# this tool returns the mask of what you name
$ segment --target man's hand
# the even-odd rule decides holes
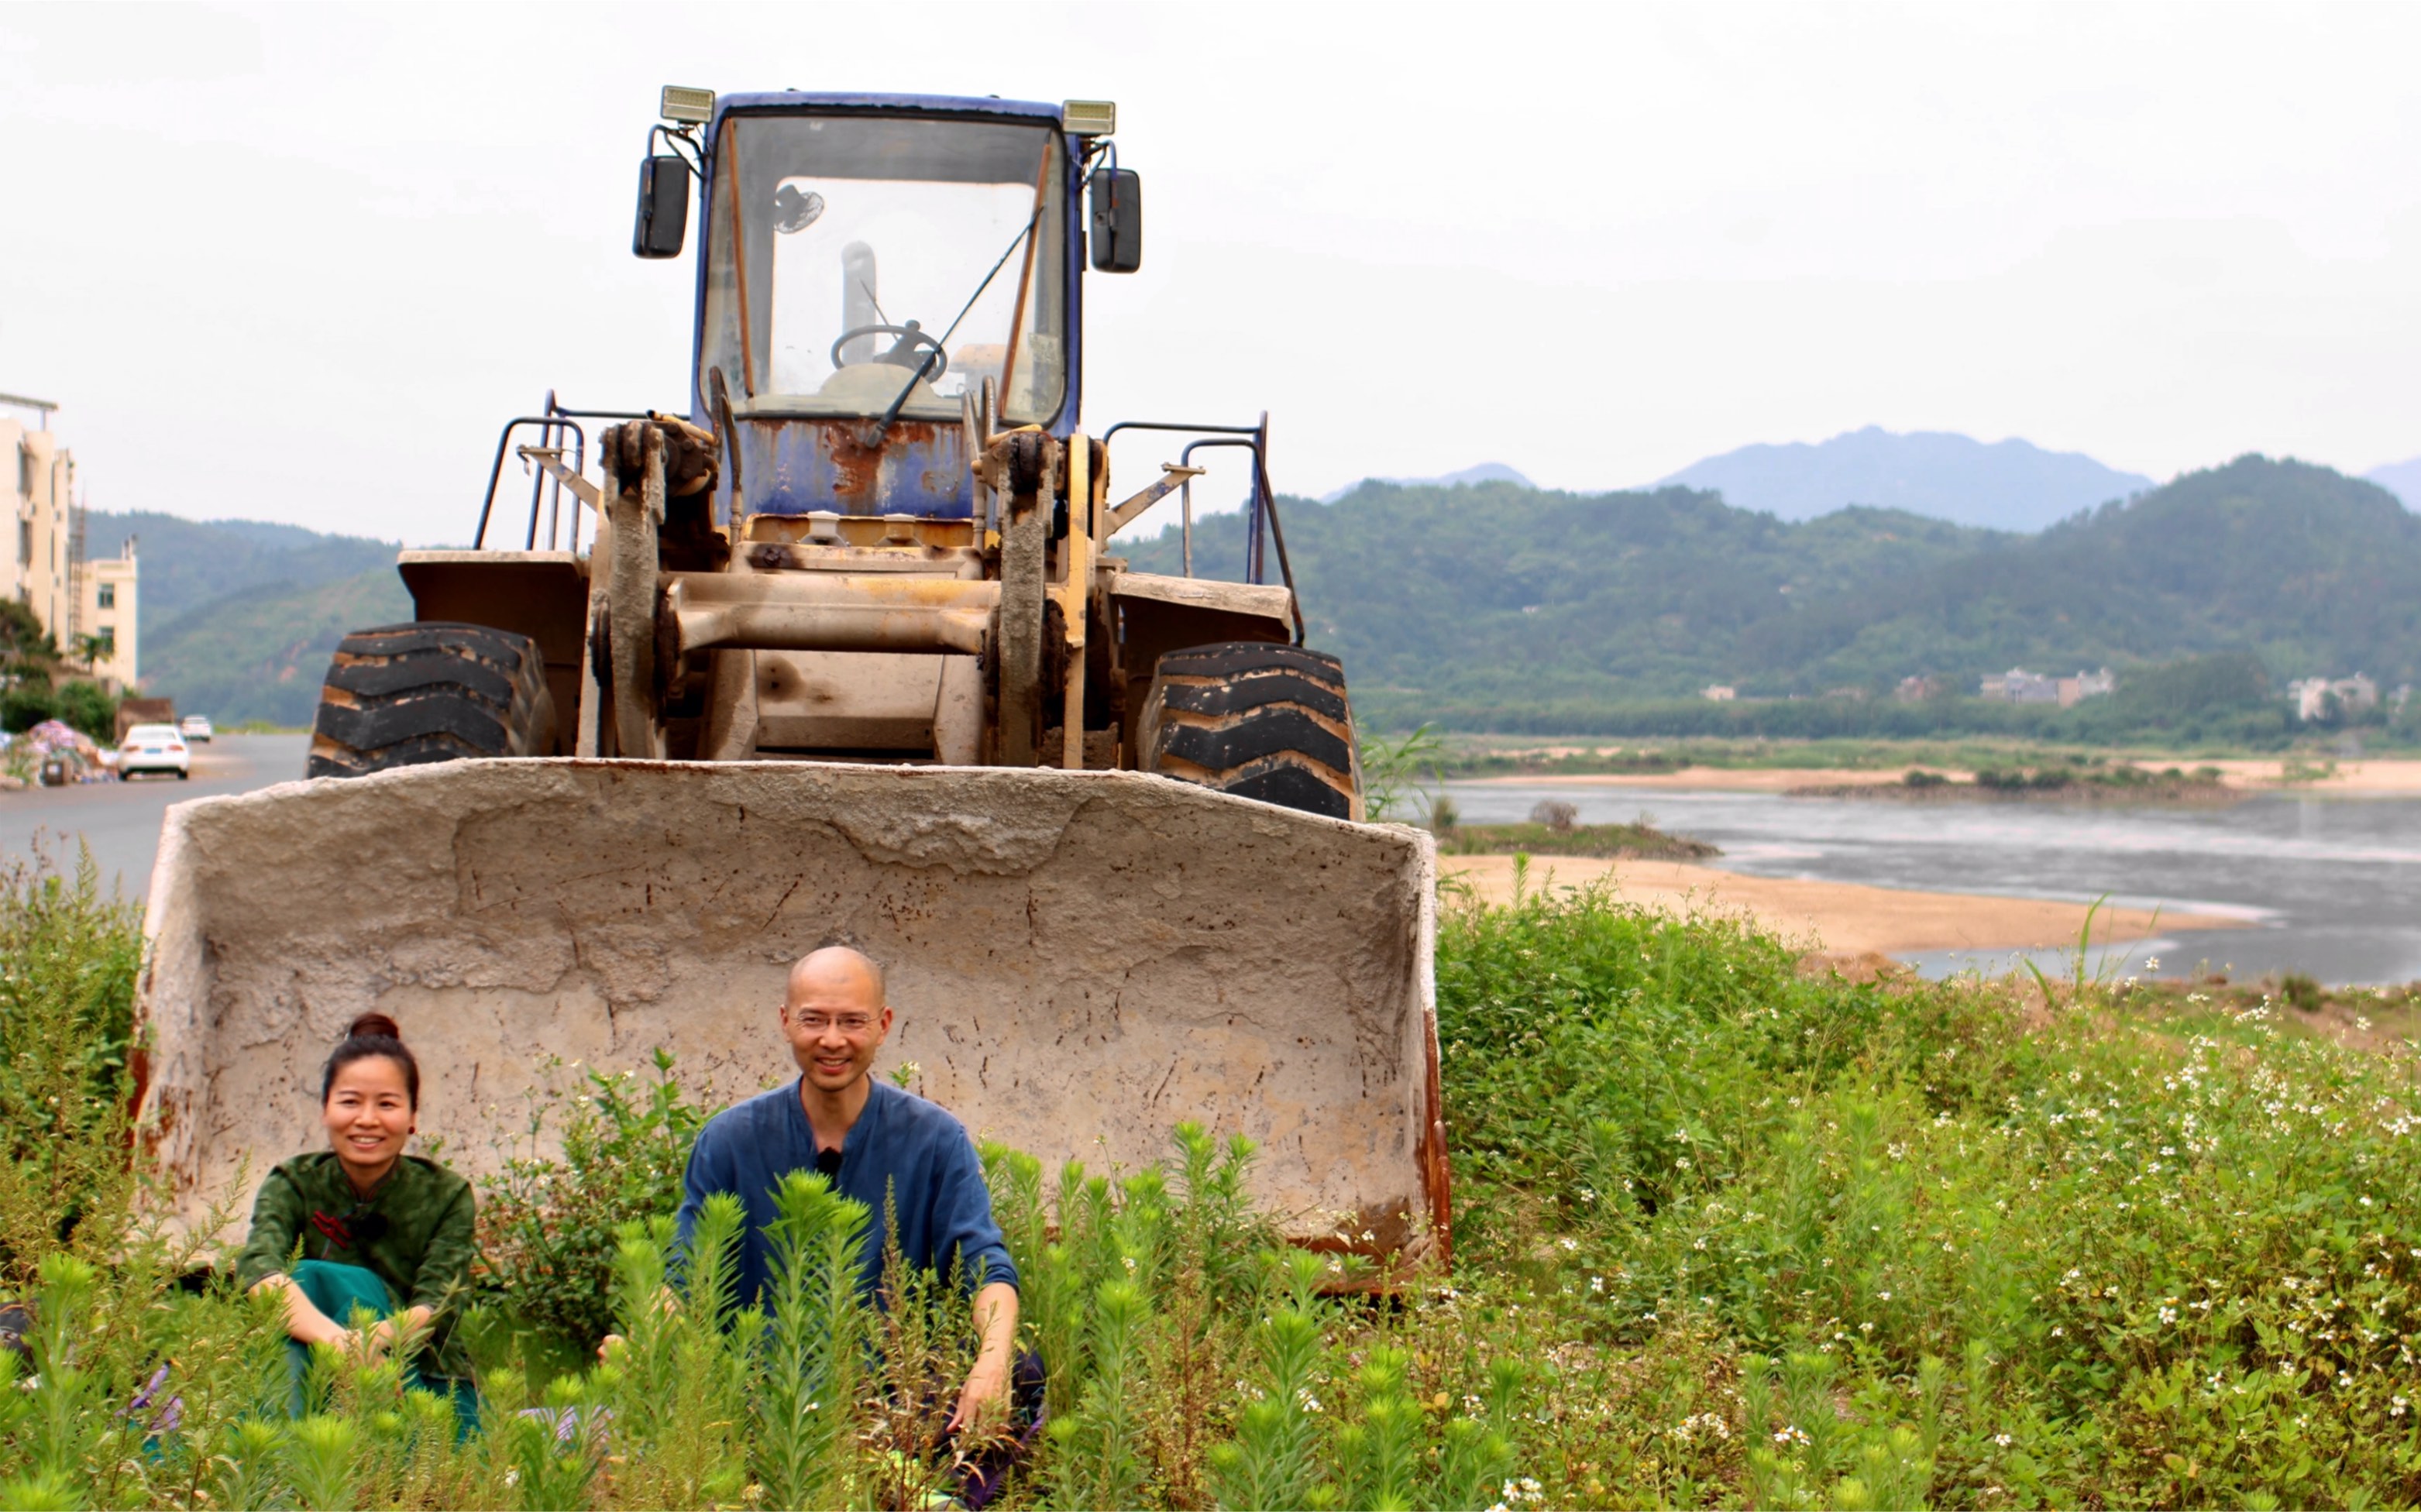
[[[976,1363],[963,1386],[946,1430],[954,1434],[982,1436],[1005,1426],[1009,1404],[1009,1380],[1019,1309],[1018,1290],[1007,1282],[992,1282],[979,1287],[972,1302],[973,1318],[981,1340]]]
[[[977,1438],[986,1437],[1005,1425],[1008,1404],[1008,1372],[1007,1359],[988,1353],[979,1358],[964,1383],[946,1430],[953,1434]]]
[[[681,1302],[669,1286],[660,1286],[654,1301],[655,1308],[660,1315],[669,1317],[681,1312]],[[610,1331],[602,1337],[596,1352],[600,1362],[608,1360],[624,1349],[628,1344],[627,1336]]]

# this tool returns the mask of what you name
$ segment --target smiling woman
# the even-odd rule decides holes
[[[465,1427],[476,1421],[476,1401],[465,1351],[454,1333],[450,1310],[466,1286],[474,1253],[475,1203],[467,1182],[432,1161],[402,1153],[417,1124],[420,1069],[393,1019],[370,1012],[355,1019],[323,1070],[322,1116],[332,1147],[287,1160],[262,1183],[239,1268],[239,1280],[254,1292],[273,1291],[284,1296],[296,1411],[302,1411],[312,1347],[323,1346],[368,1357],[399,1351],[408,1382],[450,1397]]]

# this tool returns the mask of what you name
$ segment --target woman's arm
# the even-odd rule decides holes
[[[406,1316],[418,1315],[424,1324],[442,1311],[458,1302],[468,1286],[476,1252],[476,1206],[471,1189],[464,1183],[440,1215],[413,1280],[410,1295],[404,1299]]]
[[[348,1348],[360,1345],[374,1358],[383,1354],[400,1339],[413,1339],[425,1333],[434,1315],[431,1309],[424,1306],[410,1307],[400,1314],[375,1322],[358,1335],[326,1317],[290,1278],[281,1272],[264,1278],[250,1289],[252,1294],[273,1291],[282,1294],[289,1335],[301,1343]]]
[[[265,1276],[247,1289],[252,1296],[271,1291],[282,1295],[288,1335],[306,1345],[322,1344],[343,1348],[351,1341],[351,1332],[326,1317],[290,1278],[281,1271]]]
[[[237,1264],[239,1281],[247,1279],[246,1293],[274,1292],[281,1295],[289,1335],[305,1344],[343,1344],[349,1332],[325,1316],[284,1271],[302,1230],[306,1204],[301,1192],[283,1167],[272,1171],[259,1189],[245,1243]]]

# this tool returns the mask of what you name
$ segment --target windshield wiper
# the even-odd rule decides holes
[[[995,262],[938,341],[929,349],[899,393],[875,426],[867,449],[879,449],[893,424],[917,383],[924,381],[936,357],[941,355],[955,332],[1009,258],[1034,230],[1042,208],[1039,206]]]

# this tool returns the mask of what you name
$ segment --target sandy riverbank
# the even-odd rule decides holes
[[[2255,790],[2276,790],[2364,796],[2421,795],[2421,759],[2360,759],[2336,761],[2331,775],[2285,781],[2283,764],[2274,758],[2224,759],[2190,764],[2217,767],[2229,786]],[[2301,770],[2311,771],[2313,763],[2301,763]]]
[[[1618,897],[1677,913],[1694,910],[1751,916],[1762,927],[1807,947],[1845,955],[1946,950],[1998,950],[2074,945],[2088,912],[2084,905],[2043,900],[1891,889],[1861,884],[1755,877],[1692,864],[1559,857],[1532,859],[1528,885],[1578,886],[1610,879]],[[2133,940],[2169,931],[2242,927],[2242,919],[2211,915],[2103,907],[2093,917],[2096,941]],[[1441,856],[1441,876],[1460,878],[1486,901],[1503,902],[1511,896],[1514,858],[1508,856]]]
[[[1515,776],[1466,779],[1474,787],[1499,786],[1758,792],[1781,792],[1799,787],[1898,785],[1908,769],[1758,769],[1691,766],[1667,772]],[[2366,759],[2338,762],[2329,776],[2286,778],[2286,763],[2274,758],[2231,758],[2204,762],[2181,758],[2176,762],[2139,760],[2137,766],[2156,772],[2176,765],[2189,771],[2205,765],[2220,770],[2225,785],[2248,791],[2285,791],[2351,796],[2421,796],[2421,759]],[[1957,782],[1972,782],[1973,772],[1929,766]],[[2297,763],[2299,772],[2315,770],[2311,763]]]
[[[1726,791],[1780,792],[1795,787],[1818,785],[1890,785],[1903,782],[1902,769],[1877,771],[1839,769],[1757,769],[1691,766],[1665,772],[1573,775],[1510,776],[1456,780],[1457,784],[1479,787],[1623,787]]]

